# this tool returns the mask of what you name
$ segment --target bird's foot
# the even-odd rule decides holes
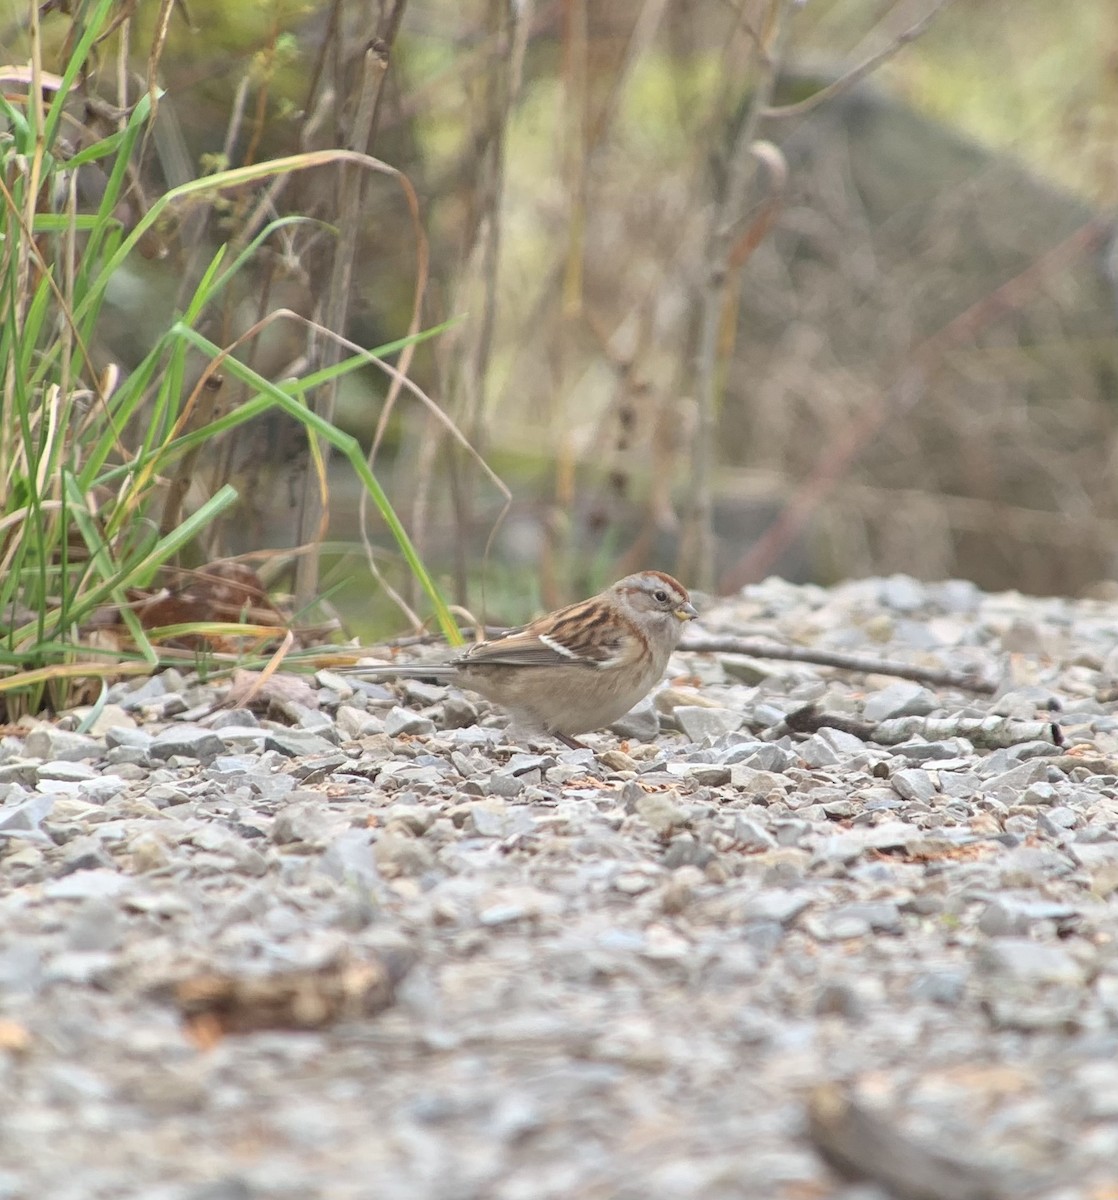
[[[585,744],[572,737],[556,732],[551,735],[556,739],[561,742],[570,749],[590,749]]]

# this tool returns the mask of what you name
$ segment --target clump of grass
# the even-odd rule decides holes
[[[97,0],[73,27],[63,72],[50,76],[41,62],[37,4],[29,4],[31,60],[19,91],[0,96],[0,708],[10,718],[67,702],[74,679],[145,672],[182,658],[184,644],[233,647],[226,657],[247,664],[272,650],[285,632],[275,621],[253,621],[248,605],[231,620],[199,620],[152,627],[144,608],[185,554],[197,557],[198,535],[239,500],[228,483],[189,510],[167,485],[203,446],[275,408],[301,424],[321,478],[323,443],[350,462],[427,597],[445,636],[458,641],[457,627],[355,441],[316,414],[308,402],[315,389],[403,345],[395,343],[278,385],[255,372],[237,353],[259,326],[230,346],[219,346],[198,331],[201,319],[279,226],[301,218],[277,219],[237,252],[218,246],[183,310],[128,373],[97,360],[98,328],[108,288],[147,236],[189,199],[342,160],[384,169],[368,157],[327,150],[210,174],[166,192],[129,222],[131,174],[158,97],[153,88],[138,98],[111,133],[98,135],[74,114],[97,72],[95,49],[114,19],[115,0]],[[237,380],[247,398],[227,413],[205,400],[223,376]],[[99,171],[102,194],[91,211],[78,205],[77,173]],[[116,633],[106,637],[106,612]]]

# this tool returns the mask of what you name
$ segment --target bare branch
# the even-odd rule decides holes
[[[756,658],[810,663],[859,673],[889,675],[937,686],[990,694],[996,690],[996,684],[971,672],[939,670],[896,661],[811,649],[787,647],[759,640],[726,637],[722,638],[696,638],[685,640],[679,648],[683,651],[702,653],[731,653]]]
[[[865,60],[846,74],[798,103],[765,108],[762,115],[767,119],[782,119],[802,116],[853,87],[898,53],[902,48],[920,37],[938,16],[953,4],[956,0],[938,0],[929,12],[880,51]]]

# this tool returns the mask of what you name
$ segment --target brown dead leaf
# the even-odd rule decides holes
[[[562,785],[564,789],[593,789],[600,788],[602,781],[590,776],[584,776],[582,777],[575,777],[565,781]]]
[[[146,629],[189,623],[222,622],[241,623],[274,628],[279,632],[287,629],[288,621],[272,603],[256,572],[243,563],[220,561],[192,571],[175,568],[164,573],[165,585],[157,594],[147,597],[130,594],[130,599],[136,599],[135,611]],[[205,644],[218,652],[235,652],[237,639],[188,635],[171,642],[192,649]]]
[[[262,582],[251,567],[236,561],[220,560],[197,569],[166,568],[162,573],[159,587],[151,590],[129,589],[127,595],[131,607],[145,630],[195,623],[235,623],[276,630],[277,635],[288,631],[289,620],[270,599]],[[98,610],[88,630],[82,630],[82,639],[115,637],[123,646],[131,642],[117,607]],[[165,641],[164,645],[191,650],[205,648],[220,652],[237,652],[241,638],[185,634]],[[254,632],[252,638],[259,641],[259,634]]]
[[[403,954],[357,960],[346,955],[318,969],[277,972],[262,976],[238,976],[208,971],[174,983],[171,994],[182,1015],[189,1034],[200,1047],[208,1048],[225,1036],[269,1029],[307,1030],[321,1028],[342,1020],[353,1020],[374,1015],[394,1003],[396,986],[411,966],[411,957]]]
[[[868,857],[895,862],[916,863],[925,863],[947,861],[977,861],[988,857],[995,849],[988,843],[974,843],[967,845],[950,845],[946,843],[918,843],[907,849],[885,850],[872,850],[868,852]]]

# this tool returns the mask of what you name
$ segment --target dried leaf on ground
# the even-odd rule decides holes
[[[245,564],[233,561],[218,561],[193,570],[175,568],[164,571],[161,586],[151,590],[130,589],[127,594],[134,612],[146,631],[190,624],[241,624],[255,627],[248,636],[259,641],[259,629],[275,629],[278,635],[288,631],[289,619],[269,598],[265,587],[256,572]],[[164,644],[189,649],[207,648],[220,652],[236,652],[240,638],[209,633],[185,633],[166,640]],[[108,607],[95,616],[95,629],[121,629],[119,609]]]
[[[355,1020],[374,1015],[394,1003],[396,987],[412,964],[410,956],[401,954],[362,959],[342,958],[317,969],[283,971],[255,977],[206,972],[179,981],[173,988],[173,998],[193,1039],[206,1048],[225,1036],[271,1029],[307,1030],[321,1028],[342,1020]]]

